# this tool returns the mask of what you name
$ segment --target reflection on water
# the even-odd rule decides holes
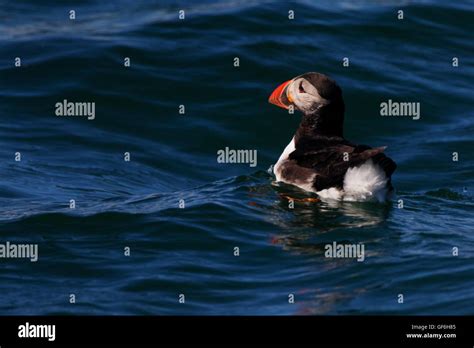
[[[345,291],[341,287],[330,291],[327,289],[315,288],[317,289],[308,289],[299,293],[303,294],[309,292],[311,293],[310,300],[298,304],[298,308],[295,314],[300,315],[324,315],[330,313],[337,313],[338,306],[342,303],[348,303],[355,298],[367,292],[367,289],[363,288],[359,288],[351,289],[351,291]]]
[[[276,211],[284,210],[291,213],[292,219],[281,219],[281,214],[275,214],[273,221],[283,228],[287,229],[307,227],[315,229],[320,233],[324,233],[340,227],[351,228],[355,228],[379,224],[387,218],[391,209],[391,202],[387,202],[382,204],[373,202],[347,202],[334,200],[330,200],[311,202],[306,202],[302,201],[303,198],[314,197],[318,196],[291,186],[283,184],[272,185],[279,197],[275,204],[278,208]],[[294,208],[285,197],[295,197]]]
[[[306,202],[302,199],[318,196],[292,186],[281,183],[270,183],[272,177],[268,176],[266,183],[247,187],[249,191],[248,195],[252,200],[251,206],[258,207],[263,214],[263,218],[277,227],[271,239],[271,244],[278,246],[283,250],[295,256],[304,254],[314,260],[303,268],[308,277],[316,278],[327,272],[343,272],[339,279],[343,282],[345,278],[350,279],[353,286],[349,292],[343,286],[313,287],[320,282],[316,281],[306,287],[299,287],[295,292],[295,296],[300,299],[297,303],[294,314],[301,315],[320,315],[337,313],[339,307],[349,308],[351,302],[373,289],[378,289],[383,285],[377,282],[366,284],[359,284],[354,280],[366,272],[365,262],[358,262],[356,258],[325,258],[326,245],[335,242],[339,244],[364,244],[364,259],[391,253],[389,248],[381,247],[387,239],[393,240],[393,235],[382,233],[380,228],[391,216],[393,202],[380,203],[372,202],[348,202],[331,200]],[[288,197],[294,198],[294,206],[290,204]],[[393,243],[392,248],[398,248]]]

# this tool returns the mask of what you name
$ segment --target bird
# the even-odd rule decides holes
[[[285,109],[299,110],[303,115],[301,121],[291,141],[286,147],[273,168],[273,172],[277,182],[282,182],[296,186],[306,191],[315,193],[322,199],[349,201],[373,201],[384,202],[393,197],[394,190],[391,178],[397,166],[393,160],[383,153],[387,146],[375,147],[355,144],[345,139],[343,133],[345,106],[341,89],[335,81],[322,73],[309,72],[298,76],[279,85],[271,94],[268,100],[270,103]]]

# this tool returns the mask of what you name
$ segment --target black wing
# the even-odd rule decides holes
[[[289,159],[295,161],[298,166],[311,169],[317,174],[314,180],[314,186],[317,191],[331,187],[342,187],[346,171],[350,168],[360,165],[369,159],[380,165],[389,179],[397,167],[395,162],[383,154],[385,147],[372,148],[365,145],[355,145],[348,142],[341,138],[328,138],[313,142],[298,144],[296,150],[290,154]]]

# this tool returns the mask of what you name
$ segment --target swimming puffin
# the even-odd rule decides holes
[[[276,180],[299,187],[307,191],[314,192],[323,198],[351,201],[366,201],[373,200],[381,202],[390,198],[393,191],[391,177],[396,168],[396,163],[383,153],[386,147],[372,147],[365,145],[357,145],[350,142],[343,137],[343,126],[345,107],[341,89],[334,80],[323,74],[313,72],[309,72],[285,82],[276,88],[268,99],[270,103],[286,109],[292,108],[301,111],[303,115],[301,123],[291,141],[284,150],[273,169]]]

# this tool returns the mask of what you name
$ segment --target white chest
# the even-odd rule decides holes
[[[295,150],[295,146],[294,137],[293,137],[289,144],[286,147],[283,152],[280,156],[277,162],[274,167],[274,174],[276,178],[277,181],[283,181],[281,175],[281,167],[283,163],[287,160],[290,154],[291,153]]]

